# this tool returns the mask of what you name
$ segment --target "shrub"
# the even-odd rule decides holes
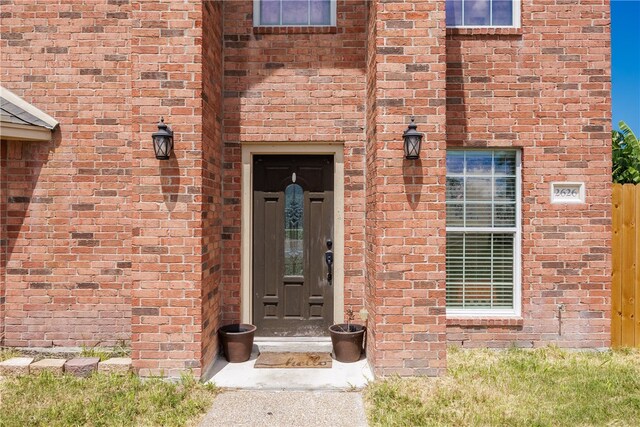
[[[621,121],[619,124],[620,130],[612,130],[612,159],[613,163],[612,174],[613,182],[621,184],[636,184],[640,183],[640,145],[635,135],[625,122]]]

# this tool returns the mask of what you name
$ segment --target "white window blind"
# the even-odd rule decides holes
[[[517,315],[519,308],[519,271],[518,266],[520,242],[520,164],[519,152],[515,150],[447,150],[446,200],[447,220],[446,266],[447,314],[494,314]]]

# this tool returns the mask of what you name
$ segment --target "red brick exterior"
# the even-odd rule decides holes
[[[219,306],[218,287],[220,262],[220,125],[216,122],[220,101],[220,29],[210,28],[203,32],[203,21],[211,27],[219,26],[221,6],[217,4],[203,6],[202,2],[142,2],[131,3],[131,37],[133,142],[132,165],[133,208],[132,231],[132,353],[135,367],[143,374],[163,372],[171,376],[191,368],[197,376],[210,364],[215,356]],[[168,118],[176,136],[174,154],[167,162],[154,159],[149,137],[154,130],[158,114]]]
[[[373,309],[368,354],[373,358],[376,372],[384,375],[394,373],[405,375],[438,375],[446,366],[445,268],[445,208],[444,189],[446,145],[445,138],[446,75],[444,2],[425,1],[407,2],[370,1],[370,15],[368,77],[369,83],[367,165],[367,267],[368,306]],[[423,154],[419,161],[405,160],[401,136],[411,116],[415,116],[424,135]]]
[[[578,4],[547,0],[524,4],[522,10],[522,28],[497,35],[475,31],[450,29],[447,38],[447,142],[449,147],[520,147],[522,151],[522,319],[518,321],[457,321],[448,318],[448,338],[451,343],[464,346],[531,347],[552,344],[568,347],[607,347],[610,341],[611,151],[610,122],[611,118],[609,1],[601,1]],[[578,205],[550,204],[550,183],[554,181],[582,181],[586,187],[586,203]],[[558,310],[562,304],[564,308],[560,330]]]
[[[2,237],[5,260],[4,344],[10,346],[42,346],[109,345],[131,337],[131,185],[131,103],[130,24],[127,19],[129,7],[104,1],[96,8],[96,2],[47,2],[18,1],[2,2],[0,40],[0,80],[2,85],[55,117],[62,124],[50,143],[2,142]]]
[[[3,142],[2,156],[3,252],[4,326],[4,344],[11,346],[42,346],[111,345],[120,340],[131,342],[134,365],[142,374],[163,372],[169,375],[191,368],[197,374],[215,359],[220,306],[218,292],[221,256],[220,218],[221,170],[220,78],[203,80],[203,72],[221,75],[221,4],[196,2],[98,1],[85,2],[14,2],[2,8],[2,84],[60,121],[60,126],[51,143]],[[154,159],[150,137],[161,114],[176,132],[175,155],[165,163]],[[209,25],[203,37],[203,18]]]
[[[241,143],[246,142],[298,142],[302,144],[327,143],[344,143],[345,175],[344,191],[345,195],[345,304],[359,312],[363,303],[364,265],[364,135],[365,45],[366,9],[364,0],[338,1],[338,19],[334,33],[274,34],[254,34],[252,15],[253,5],[252,1],[237,1],[225,3],[224,10],[224,208],[223,231],[224,246],[223,275],[223,322],[238,322],[240,312],[240,211]]]
[[[173,375],[188,369],[201,376],[218,354],[217,327],[240,319],[241,259],[241,144],[342,144],[345,164],[345,307],[369,310],[367,355],[377,374],[438,375],[446,368],[446,346],[526,346],[605,347],[609,345],[610,306],[610,60],[609,3],[605,0],[579,3],[554,0],[523,2],[521,29],[445,29],[444,1],[337,0],[337,26],[314,29],[252,28],[252,1],[18,0],[0,2],[0,83],[61,122],[50,143],[2,141],[0,166],[0,344],[11,346],[74,346],[130,342],[135,366],[141,374],[161,373]],[[522,317],[518,319],[447,319],[445,308],[445,154],[450,147],[519,147],[522,151]],[[585,181],[587,199],[584,205],[553,205],[548,201],[551,181]],[[176,133],[174,153],[168,162],[154,159],[150,137],[161,114]],[[401,135],[413,115],[425,137],[420,161],[403,160]],[[565,307],[559,335],[558,306]]]
[[[203,6],[203,40],[202,44],[203,78],[203,110],[202,127],[203,131],[202,196],[203,209],[202,220],[202,288],[201,292],[202,304],[202,344],[201,365],[204,369],[214,360],[218,352],[217,330],[221,324],[221,294],[219,285],[221,281],[223,252],[222,229],[223,208],[222,199],[222,169],[223,165],[222,124],[222,83],[223,66],[222,57],[222,2],[205,2]]]

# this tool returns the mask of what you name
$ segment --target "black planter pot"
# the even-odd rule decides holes
[[[224,355],[227,360],[231,363],[238,363],[248,361],[251,355],[256,326],[248,324],[232,324],[221,327],[218,331]]]
[[[345,363],[355,362],[359,360],[363,350],[363,342],[366,329],[363,325],[351,324],[349,329],[347,329],[347,324],[337,324],[332,326],[329,328],[335,357],[337,361]]]

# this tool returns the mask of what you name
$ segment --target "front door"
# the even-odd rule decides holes
[[[332,266],[330,262],[333,237],[333,156],[319,155],[255,155],[254,160],[253,231],[253,320],[259,336],[322,336],[328,334],[328,328],[333,322],[333,289]]]

